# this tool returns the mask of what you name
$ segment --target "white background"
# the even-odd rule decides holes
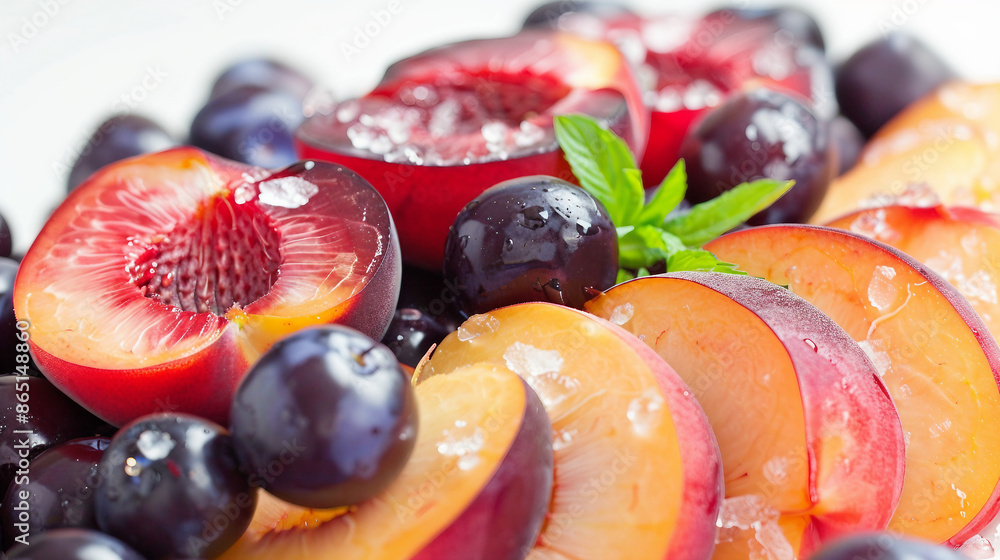
[[[0,211],[14,227],[16,251],[24,252],[49,212],[63,199],[66,172],[94,128],[112,112],[123,107],[121,97],[136,93],[134,112],[149,116],[183,139],[193,116],[205,99],[214,76],[232,60],[251,55],[274,55],[296,65],[342,97],[363,93],[379,79],[386,66],[394,60],[446,41],[513,34],[537,0],[397,0],[401,9],[352,57],[344,56],[345,44],[354,44],[361,28],[375,29],[373,11],[384,10],[390,0],[173,0],[169,2],[118,0],[0,0]],[[900,28],[923,38],[966,76],[979,80],[1000,80],[1000,2],[985,0],[783,0],[784,4],[806,5],[821,22],[832,58],[840,61],[860,45],[892,28]],[[719,1],[636,0],[631,3],[640,12],[703,11],[719,6]],[[754,0],[735,0],[747,6],[759,7],[773,4]],[[143,80],[152,71],[162,77],[145,81],[152,88],[142,89]]]

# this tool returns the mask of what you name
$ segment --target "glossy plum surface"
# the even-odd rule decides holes
[[[22,342],[18,337],[17,320],[14,312],[13,301],[13,292],[14,284],[19,265],[16,261],[8,258],[0,257],[0,374],[14,373],[19,365],[31,364],[22,358],[19,364],[17,357],[19,353],[27,357],[27,352],[18,352],[18,344]],[[26,349],[22,345],[21,350]]]
[[[297,160],[293,137],[294,130],[304,119],[301,100],[293,93],[252,85],[244,85],[213,97],[199,112],[192,123],[190,133],[190,142],[194,145],[229,159],[271,169],[288,166]]]
[[[124,543],[110,536],[96,531],[83,529],[56,529],[32,539],[29,546],[20,545],[9,551],[8,560],[148,560]]]
[[[618,266],[618,237],[606,210],[599,202],[581,188],[556,178],[543,176],[532,176],[501,183],[479,195],[460,212],[449,231],[445,251],[444,278],[456,288],[459,307],[470,315],[521,302],[546,301],[578,308],[598,291],[608,288],[615,283]]]
[[[831,146],[837,153],[837,176],[842,175],[854,166],[858,161],[867,139],[850,120],[840,114],[830,122],[829,129],[831,137]]]
[[[894,33],[879,39],[863,47],[844,62],[836,70],[836,95],[842,111],[865,135],[870,137],[884,124],[908,105],[949,81],[957,77],[955,71],[923,42],[909,35]]]
[[[404,264],[399,299],[397,305],[397,310],[405,308],[417,309],[424,315],[432,319],[450,332],[456,330],[468,317],[456,307],[457,292],[453,283],[446,281],[440,270],[432,271]]]
[[[98,126],[74,164],[67,179],[67,190],[72,191],[81,183],[99,169],[113,162],[143,154],[161,151],[177,145],[177,141],[157,123],[145,117],[130,114],[112,116]]]
[[[29,461],[47,448],[72,439],[96,434],[106,425],[67,397],[44,378],[8,375],[0,377],[0,493],[4,492],[20,470],[28,464],[20,454],[26,444]],[[23,416],[17,410],[19,405],[28,404],[28,412]],[[23,434],[18,431],[26,431],[31,433]]]
[[[304,100],[314,86],[313,81],[300,71],[280,61],[264,58],[250,58],[236,62],[223,71],[213,84],[210,95],[210,99],[215,99],[243,86],[255,86],[278,91],[284,91],[295,95],[300,101]]]
[[[764,89],[758,89],[732,98],[709,113],[686,137],[681,153],[686,163],[688,178],[687,198],[694,203],[700,203],[716,197],[741,183],[763,178],[795,181],[793,188],[774,204],[751,219],[750,224],[797,222],[808,220],[820,205],[836,170],[835,151],[831,147],[828,125],[803,104],[790,96]]]
[[[334,325],[301,330],[274,345],[249,371],[237,391],[233,407],[231,427],[239,457],[260,486],[281,499],[304,507],[329,508],[354,505],[377,494],[393,481],[405,465],[413,449],[417,428],[417,410],[412,386],[390,350],[355,330]]]
[[[162,413],[143,417],[123,427],[112,440],[98,466],[105,482],[96,489],[96,518],[101,529],[127,543],[151,559],[178,557],[213,557],[219,555],[238,539],[252,518],[257,499],[256,492],[242,473],[228,433],[221,426],[194,416]]]
[[[416,309],[410,308],[398,308],[386,334],[381,341],[396,357],[400,362],[411,367],[415,367],[430,348],[434,345],[441,342],[451,331],[429,316]]]
[[[9,224],[3,216],[0,216],[0,257],[8,258],[11,257],[13,247],[12,240],[12,236]]]
[[[832,544],[812,556],[808,560],[845,560],[868,559],[891,560],[967,560],[967,557],[947,547],[927,542],[886,533],[871,533],[850,537]]]
[[[102,482],[98,466],[104,451],[110,442],[109,438],[97,437],[71,440],[45,451],[30,462],[30,475],[16,480],[8,489],[0,510],[0,521],[3,537],[3,549],[11,548],[15,543],[15,537],[27,533],[29,538],[36,537],[46,531],[59,528],[71,528],[98,529],[94,511],[94,492]],[[20,511],[30,511],[30,518],[26,525],[18,527]]]

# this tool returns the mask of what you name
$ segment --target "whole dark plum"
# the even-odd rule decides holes
[[[470,202],[456,217],[447,237],[443,270],[445,279],[457,291],[457,305],[467,314],[482,313],[504,306],[528,301],[546,301],[579,308],[598,291],[611,287],[615,283],[618,267],[618,241],[617,234],[605,208],[585,190],[560,179],[546,176],[531,176],[503,182],[485,191]]]

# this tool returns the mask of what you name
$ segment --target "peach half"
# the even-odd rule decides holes
[[[392,317],[400,285],[401,263],[395,230],[385,202],[369,184],[349,169],[321,162],[300,162],[276,173],[233,162],[188,147],[120,161],[102,169],[74,190],[51,217],[23,259],[14,287],[14,306],[18,319],[27,322],[32,356],[36,364],[55,385],[91,412],[116,426],[156,411],[189,412],[226,424],[235,388],[251,363],[280,338],[306,326],[334,322],[353,327],[378,340]]]

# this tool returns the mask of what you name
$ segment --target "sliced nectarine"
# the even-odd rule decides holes
[[[904,443],[898,415],[874,366],[847,333],[809,303],[778,286],[753,277],[714,273],[682,273],[639,278],[616,286],[587,304],[587,310],[617,323],[647,343],[674,368],[695,394],[707,415],[721,447],[727,500],[720,520],[722,531],[714,559],[808,556],[821,541],[855,531],[884,529],[896,506],[903,483]]]
[[[935,271],[956,288],[972,305],[996,339],[1000,336],[1000,304],[996,285],[1000,282],[1000,216],[971,208],[937,206],[931,207],[895,206],[863,210],[836,220],[827,225],[872,238],[896,248],[913,257]]]
[[[553,481],[552,429],[539,398],[521,378],[502,367],[480,364],[422,383],[416,390],[421,416],[414,453],[398,479],[382,494],[349,510],[310,510],[288,504],[263,493],[253,521],[241,540],[221,558],[229,560],[312,560],[331,557],[340,560],[427,560],[450,559],[522,560],[539,534],[548,507]]]
[[[912,258],[877,241],[840,230],[804,225],[784,225],[746,230],[725,235],[705,246],[722,260],[738,264],[742,270],[788,288],[826,313],[860,343],[879,369],[897,407],[907,440],[906,471],[902,497],[889,529],[957,546],[976,533],[1000,511],[1000,464],[993,456],[1000,447],[1000,391],[998,387],[1000,349],[975,311],[955,288]]]
[[[722,499],[720,458],[717,443],[696,400],[669,366],[638,339],[610,323],[583,312],[551,304],[531,303],[503,308],[470,318],[459,330],[446,338],[417,372],[416,382],[423,384],[479,361],[505,366],[523,376],[539,395],[554,425],[555,489],[542,535],[528,557],[532,560],[604,560],[626,556],[634,560],[690,560],[710,558],[714,543],[717,516]]]

